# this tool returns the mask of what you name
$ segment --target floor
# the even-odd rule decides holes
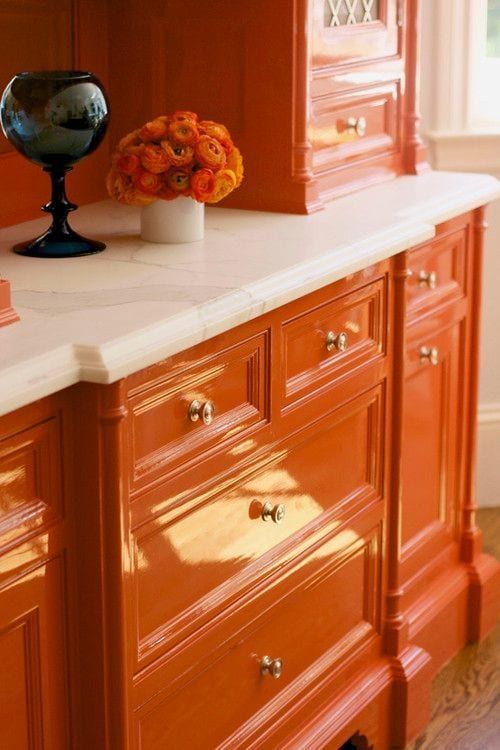
[[[449,663],[435,679],[433,687],[432,719],[424,733],[409,746],[406,750],[500,750],[500,624],[493,633],[479,645],[468,646]],[[478,522],[484,532],[484,550],[500,558],[500,508],[480,510],[478,514]]]

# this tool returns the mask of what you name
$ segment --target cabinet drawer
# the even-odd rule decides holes
[[[352,507],[382,495],[382,462],[384,438],[383,388],[379,386],[364,394],[288,441],[286,446],[277,446],[249,476],[233,478],[231,487],[208,496],[196,497],[151,523],[141,527],[134,532],[133,547],[139,661],[150,658],[186,636],[209,618],[263,583],[264,579],[298,554],[297,545],[306,534],[314,532],[321,520],[342,505]],[[265,520],[265,507],[269,507],[269,518]]]
[[[283,398],[285,407],[302,397],[342,377],[354,375],[357,368],[385,354],[385,329],[387,288],[385,276],[363,287],[299,315],[284,324],[282,333],[283,385]]]
[[[179,360],[163,377],[132,390],[129,396],[130,418],[131,483],[137,485],[191,460],[199,461],[209,451],[244,437],[251,430],[268,419],[268,334],[262,333],[236,345],[192,362]],[[211,405],[214,410],[212,415],[208,409]]]
[[[407,283],[407,301],[409,314],[419,313],[422,309],[465,296],[466,250],[468,229],[466,227],[455,231],[409,253],[409,269],[410,273]]]
[[[181,685],[174,690],[166,685],[158,690],[160,676],[152,678],[149,688],[154,698],[136,710],[137,742],[141,750],[155,750],[160,747],[213,748],[226,740],[225,747],[245,746],[250,734],[272,721],[304,691],[310,692],[312,681],[335,664],[340,665],[347,655],[374,637],[377,631],[379,617],[380,525],[364,532],[359,523],[326,540],[296,571],[287,596],[277,600],[255,621],[239,627],[234,631],[214,634],[211,651],[200,665],[193,667],[187,652],[182,663],[170,666],[181,674],[187,664],[191,672],[180,679]],[[281,676],[277,679],[262,671],[262,661],[265,656],[282,660]],[[272,702],[272,710],[265,707]]]
[[[61,514],[60,442],[59,421],[56,416],[42,423],[28,427],[17,433],[0,439],[0,551],[4,552],[14,544],[18,543],[34,533],[38,533],[42,527],[50,523]]]
[[[312,121],[313,169],[315,173],[324,172],[343,164],[365,159],[369,156],[378,156],[395,152],[399,149],[400,136],[399,130],[400,85],[399,80],[368,88],[324,97],[313,102]]]

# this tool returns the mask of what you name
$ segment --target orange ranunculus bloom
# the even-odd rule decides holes
[[[180,144],[174,144],[167,140],[162,140],[160,145],[165,151],[172,166],[177,167],[188,166],[193,161],[194,155],[194,150],[192,146]]]
[[[222,145],[216,139],[206,135],[202,135],[195,147],[195,155],[203,167],[206,167],[216,171],[224,167],[226,163],[226,153]]]
[[[140,162],[139,158],[136,154],[125,152],[118,156],[115,166],[122,173],[128,175],[132,175],[136,173],[140,167]]]
[[[234,172],[236,176],[236,188],[240,185],[243,179],[244,173],[243,159],[241,153],[237,147],[233,147],[233,149],[227,158],[226,167]]]
[[[188,145],[194,144],[197,140],[199,136],[198,129],[196,123],[192,120],[182,119],[184,120],[173,120],[169,125],[169,135],[172,140],[177,143]]]
[[[190,173],[187,169],[179,168],[171,168],[166,176],[166,182],[168,186],[178,194],[185,194],[189,191],[190,183]]]
[[[158,146],[151,144],[145,145],[141,153],[140,161],[144,169],[154,174],[159,174],[167,171],[170,166],[170,160],[165,150]]]
[[[204,120],[199,123],[200,132],[218,140],[222,145],[227,154],[231,153],[234,146],[229,131],[224,125],[208,120]]]
[[[131,177],[123,174],[112,168],[107,175],[106,184],[107,190],[111,198],[125,204],[139,206],[147,205],[155,200],[155,196],[146,194],[136,189],[134,182]]]
[[[138,190],[147,194],[155,195],[160,189],[162,184],[160,176],[145,170],[141,170],[133,176],[135,185]]]
[[[205,202],[211,198],[215,188],[215,176],[212,170],[204,168],[193,173],[190,180],[191,192],[193,198],[199,202]]]
[[[162,176],[162,185],[160,191],[156,195],[157,198],[164,200],[169,201],[173,200],[179,196],[179,192],[172,189],[167,183],[167,176],[165,172]]]
[[[237,181],[235,173],[231,170],[227,169],[223,169],[215,174],[215,188],[211,198],[206,202],[211,203],[217,203],[227,196],[236,186]]]
[[[178,110],[173,113],[171,119],[174,120],[181,121],[188,120],[196,123],[198,119],[198,115],[193,112],[185,110]]]
[[[224,198],[241,183],[244,175],[243,159],[239,150],[234,146],[228,129],[222,124],[209,120],[200,121],[196,113],[185,110],[177,110],[171,115],[161,115],[123,137],[112,155],[111,168],[106,181],[108,191],[111,197],[123,203],[140,206],[148,204],[158,199],[172,200],[181,195],[190,196],[199,202],[216,203]]]
[[[167,132],[167,123],[161,118],[157,118],[152,121],[147,123],[140,129],[139,133],[141,138],[144,142],[157,141],[164,137]]]
[[[131,146],[138,146],[142,143],[139,134],[139,129],[136,129],[122,138],[119,142],[117,148],[118,151],[122,151],[127,149]]]

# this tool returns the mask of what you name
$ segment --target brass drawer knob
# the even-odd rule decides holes
[[[363,137],[366,133],[367,127],[367,123],[366,118],[362,116],[358,118],[353,117],[349,117],[346,122],[346,129],[350,131],[354,131],[359,137]]]
[[[419,351],[420,359],[421,362],[427,361],[431,364],[435,366],[439,364],[439,351],[437,347],[433,346],[432,347],[422,346]]]
[[[333,331],[329,331],[326,336],[326,348],[330,353],[334,348],[341,352],[347,351],[348,346],[348,335],[343,331],[336,335]]]
[[[189,406],[188,413],[189,418],[192,422],[196,422],[201,418],[205,425],[209,425],[212,423],[215,413],[215,408],[214,403],[210,400],[204,403],[198,400],[193,400]]]
[[[438,282],[437,273],[434,271],[427,272],[423,270],[421,270],[418,275],[418,280],[419,286],[425,286],[431,289],[436,289]]]
[[[282,659],[278,658],[273,659],[266,655],[261,659],[260,666],[260,670],[263,675],[269,674],[271,676],[275,679],[279,679],[281,677],[283,669],[283,663]]]
[[[279,524],[283,521],[285,514],[285,504],[279,504],[273,505],[270,501],[266,501],[263,506],[261,516],[264,521],[272,520],[274,523]]]

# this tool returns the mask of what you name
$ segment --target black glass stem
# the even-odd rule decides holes
[[[36,239],[16,245],[13,249],[18,253],[35,257],[72,257],[99,252],[105,248],[104,242],[83,237],[69,227],[68,214],[78,207],[67,199],[65,188],[65,176],[79,160],[91,153],[97,148],[105,134],[109,117],[109,107],[103,87],[93,74],[82,71],[42,71],[16,74],[5,90],[0,105],[0,119],[5,134],[18,151],[42,168],[50,175],[52,187],[51,200],[41,208],[52,216],[52,223],[48,230]]]

